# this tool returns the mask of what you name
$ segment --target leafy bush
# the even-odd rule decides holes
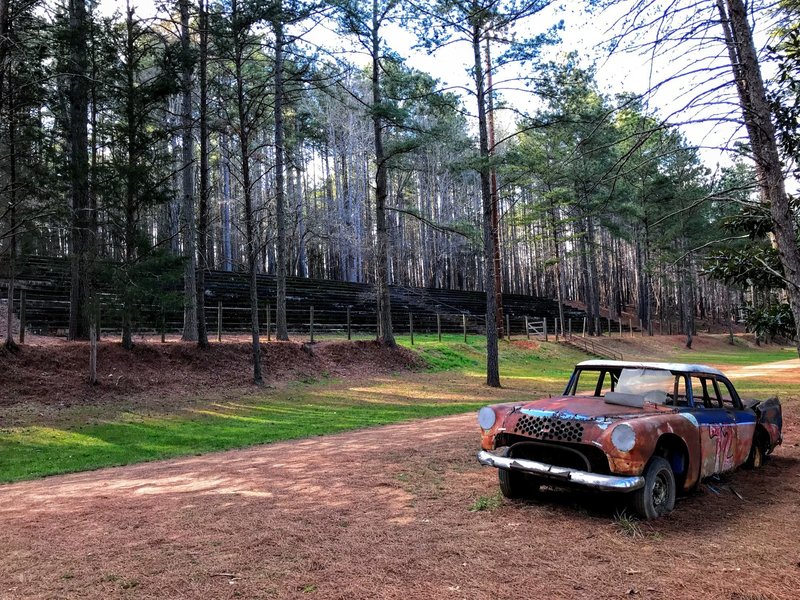
[[[745,310],[745,320],[748,327],[751,330],[758,336],[770,340],[778,338],[791,339],[794,337],[795,327],[793,316],[788,303],[781,303],[779,304],[771,304],[765,307],[755,308],[749,305]]]

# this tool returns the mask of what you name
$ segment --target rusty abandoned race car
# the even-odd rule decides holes
[[[479,410],[478,419],[482,431],[480,463],[498,468],[501,492],[509,499],[535,494],[544,483],[582,487],[629,494],[633,510],[643,518],[652,519],[672,511],[677,493],[690,491],[704,478],[744,466],[757,468],[782,440],[782,413],[778,399],[743,401],[723,372],[704,365],[591,360],[578,363],[562,396],[528,402],[487,406]]]

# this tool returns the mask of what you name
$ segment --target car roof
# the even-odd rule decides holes
[[[613,360],[600,360],[595,359],[579,362],[577,367],[581,368],[590,367],[588,368],[611,367],[624,368],[653,369],[675,371],[688,373],[707,374],[725,376],[722,372],[715,368],[706,365],[682,363],[652,362],[621,361]]]

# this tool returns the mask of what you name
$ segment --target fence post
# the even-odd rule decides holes
[[[587,321],[587,317],[583,317],[583,324],[582,337],[584,338],[586,337]]]
[[[619,336],[621,340],[623,337],[623,328],[622,319],[620,315],[619,326]]]
[[[346,313],[347,323],[347,339],[351,341],[351,307],[349,306],[348,305]]]
[[[525,327],[527,339],[530,340],[529,320],[527,314],[525,317]]]
[[[217,314],[218,323],[217,332],[217,341],[221,343],[222,337],[222,315],[223,309],[221,301],[218,301]]]
[[[310,342],[314,344],[314,308],[312,305],[310,308]]]
[[[410,311],[409,314],[409,319],[410,337],[411,345],[414,345],[414,338],[413,319],[413,315]]]
[[[568,327],[569,331],[568,331],[570,340],[572,337],[572,318],[569,318],[568,321]]]
[[[642,335],[643,338],[645,335],[644,323],[642,319],[640,319],[640,327]]]
[[[632,322],[630,318],[629,317],[629,333],[630,337],[634,337],[633,336]]]
[[[548,340],[548,334],[547,321],[546,317],[542,319],[544,332],[545,341],[547,342]]]
[[[440,313],[437,312],[436,315],[437,325],[437,329],[438,341],[441,342],[442,340],[441,326],[441,322]]]
[[[607,318],[608,330],[609,334],[609,338],[611,338],[612,334],[612,328],[610,316],[610,312],[609,315]]]
[[[462,325],[464,340],[465,343],[467,343],[467,337],[466,320],[466,316],[463,312],[462,315]]]
[[[267,302],[266,307],[266,323],[267,341],[271,341],[271,304]]]
[[[506,320],[506,335],[507,341],[511,342],[510,321],[510,317],[507,312],[506,316],[505,314]]]
[[[20,344],[25,343],[26,315],[26,290],[21,288],[20,293],[20,303],[19,320],[20,326],[19,335],[19,340]]]
[[[160,326],[161,332],[161,343],[165,343],[165,316],[163,306],[161,308],[161,324],[160,322],[161,328]]]

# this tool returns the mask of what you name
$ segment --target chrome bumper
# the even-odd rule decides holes
[[[619,476],[598,474],[575,469],[557,466],[526,459],[500,457],[486,451],[481,450],[476,457],[481,464],[507,470],[521,471],[556,481],[584,486],[605,491],[629,492],[641,488],[644,484],[644,478],[640,476]]]

